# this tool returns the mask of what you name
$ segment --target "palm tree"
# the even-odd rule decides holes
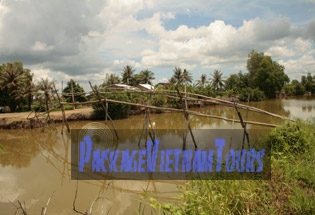
[[[174,74],[173,75],[170,82],[175,83],[177,85],[182,83],[182,69],[178,67],[175,67],[173,70]]]
[[[184,70],[182,76],[182,80],[186,85],[188,81],[190,84],[192,81],[192,77],[190,73],[185,69]]]
[[[143,84],[152,84],[152,79],[153,81],[155,79],[154,74],[154,73],[147,69],[142,71],[141,71],[139,75],[140,75],[141,79],[140,83]]]
[[[223,80],[222,76],[222,72],[218,70],[214,70],[213,74],[212,75],[211,82],[211,86],[217,91],[223,87],[224,87],[224,84],[225,80]]]
[[[3,92],[5,99],[5,103],[9,105],[11,111],[15,111],[15,110],[17,106],[21,101],[15,97],[17,96],[18,90],[21,86],[21,85],[26,79],[25,75],[23,75],[23,67],[21,63],[19,62],[16,62],[12,63],[7,63],[0,66],[0,88]]]
[[[202,74],[200,80],[197,81],[199,85],[201,85],[204,89],[204,86],[207,82],[208,83],[206,74]]]
[[[54,81],[52,80],[47,79],[49,78],[43,79],[42,77],[38,84],[38,89],[39,91],[43,91],[44,95],[42,96],[41,97],[41,98],[44,97],[45,101],[45,106],[46,110],[49,110],[49,106],[48,106],[50,99],[51,101],[52,95]]]
[[[190,73],[185,69],[182,71],[183,70],[179,67],[175,67],[173,70],[174,74],[173,75],[169,81],[171,82],[169,83],[173,83],[177,85],[181,85],[181,84],[185,83],[186,86],[189,81],[191,84],[192,80],[192,77]]]
[[[118,84],[121,82],[121,78],[117,75],[113,74],[110,74],[109,78],[107,78],[101,86],[104,87],[109,85]]]
[[[128,86],[131,82],[132,76],[135,71],[135,69],[131,68],[133,67],[128,65],[125,67],[124,68],[122,75],[122,81],[124,84],[128,84]]]
[[[33,97],[36,92],[37,92],[37,88],[33,82],[32,80],[27,79],[26,81],[21,83],[20,87],[16,90],[14,91],[15,97],[15,99],[19,101],[20,100],[24,100],[26,99],[29,111],[30,109],[31,111],[31,107],[33,102]]]

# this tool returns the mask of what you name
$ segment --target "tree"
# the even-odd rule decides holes
[[[121,78],[117,75],[113,74],[109,74],[111,75],[107,78],[106,79],[103,83],[102,85],[101,83],[101,87],[109,86],[110,85],[117,84],[121,83]]]
[[[264,53],[262,52],[258,52],[254,50],[253,50],[249,53],[247,63],[247,68],[249,72],[249,76],[250,78],[249,83],[250,87],[255,88],[254,78],[260,67],[261,61],[262,61],[264,57]]]
[[[271,57],[269,56],[264,56],[264,57],[260,64],[258,69],[255,74],[253,81],[255,85],[256,86],[265,93],[265,96],[269,98],[274,98],[276,95],[276,93],[281,91],[285,83],[289,83],[289,79],[287,75],[284,72],[284,66],[281,65],[276,62],[272,61]]]
[[[42,78],[41,79],[38,83],[38,90],[43,92],[43,95],[41,95],[40,94],[39,99],[44,99],[45,103],[45,106],[46,110],[49,110],[49,102],[50,102],[52,98],[52,94],[54,81],[47,78],[46,79]]]
[[[0,67],[0,88],[2,92],[2,95],[0,99],[0,105],[6,106],[7,105],[9,106],[11,111],[14,112],[18,106],[22,107],[20,106],[27,102],[23,96],[18,94],[21,93],[21,88],[25,85],[27,81],[32,81],[32,75],[31,75],[29,70],[28,69],[24,69],[23,66],[22,62],[12,62],[14,63],[10,63],[2,64]]]
[[[191,74],[185,69],[184,70],[182,74],[182,80],[185,84],[186,86],[188,82],[191,83],[193,79],[192,78]]]
[[[214,70],[213,74],[212,75],[211,82],[211,86],[217,91],[223,87],[224,87],[224,82],[225,82],[222,77],[222,72],[218,70]]]
[[[184,82],[185,84],[186,86],[188,82],[191,83],[193,79],[192,78],[191,74],[185,68],[182,72],[182,69],[179,67],[175,67],[173,70],[174,73],[170,80],[170,84],[171,83],[175,85],[183,85]]]
[[[302,76],[302,83],[305,88],[305,89],[307,92],[311,92],[313,95],[315,92],[315,80],[314,82],[315,76],[312,77],[311,73],[308,73],[306,77],[304,76]]]
[[[263,52],[257,52],[253,50],[248,56],[247,64],[247,68],[249,72],[249,85],[252,89],[257,87],[264,92],[265,96],[269,98],[274,98],[276,95],[276,93],[281,91],[285,83],[289,83],[289,78],[284,72],[284,66],[279,64],[272,60],[271,56],[265,56]]]
[[[208,81],[207,82],[207,78],[206,74],[202,74],[200,78],[200,80],[197,80],[198,84],[202,87],[204,88],[204,86]]]
[[[130,85],[129,84],[131,83],[133,74],[135,71],[135,69],[131,68],[133,67],[128,65],[125,67],[124,68],[122,75],[122,83]]]
[[[37,88],[33,81],[33,74],[31,74],[29,70],[26,70],[25,73],[25,80],[20,84],[19,88],[15,91],[14,90],[15,97],[18,101],[19,100],[23,101],[23,103],[27,103],[28,110],[32,110],[31,109],[33,102],[33,97],[36,93],[37,92]]]
[[[178,67],[175,67],[173,70],[174,73],[170,80],[170,82],[174,84],[174,85],[178,85],[182,83],[182,69]]]
[[[143,84],[152,84],[152,79],[153,81],[155,79],[154,74],[154,73],[147,69],[142,71],[141,71],[139,75],[140,75],[141,79],[140,83]]]
[[[73,88],[73,93],[78,95],[74,95],[74,101],[77,102],[83,102],[87,101],[87,99],[85,95],[84,96],[85,91],[84,91],[83,87],[81,87],[79,83],[75,82],[72,78],[69,82],[68,80],[66,87],[63,90],[63,96],[66,100],[68,102],[72,102],[72,95],[70,95],[72,92],[72,86]]]

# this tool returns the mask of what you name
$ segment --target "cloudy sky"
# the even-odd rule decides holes
[[[67,81],[72,78],[88,89],[88,80],[95,84],[101,84],[105,79],[107,73],[121,74],[124,66],[131,65],[139,72],[144,69],[149,69],[155,73],[155,83],[164,82],[172,76],[174,67],[186,68],[192,73],[194,80],[198,80],[203,73],[210,77],[214,69],[221,70],[226,77],[241,70],[246,73],[246,62],[249,52],[254,49],[269,55],[276,61],[285,66],[285,71],[291,79],[300,79],[301,75],[311,71],[315,76],[315,0],[197,0],[191,1],[179,0],[66,0],[43,1],[39,0],[0,0],[0,63],[15,61],[22,61],[26,68],[31,69],[37,79],[49,77],[54,79],[60,84],[62,80]]]

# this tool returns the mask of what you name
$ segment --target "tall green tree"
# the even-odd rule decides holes
[[[183,84],[187,85],[187,83],[191,83],[193,79],[191,75],[188,70],[184,69],[183,71],[180,67],[176,67],[173,69],[173,73],[174,73],[170,80],[170,84],[171,83],[175,85],[183,85]]]
[[[191,74],[190,74],[188,70],[184,69],[183,73],[182,74],[182,82],[186,84],[184,85],[187,85],[187,83],[191,83],[193,79]]]
[[[153,72],[147,69],[142,71],[138,74],[140,75],[141,79],[140,83],[143,84],[152,84],[152,81],[155,79],[154,74]]]
[[[176,67],[173,69],[173,73],[174,73],[170,80],[170,82],[174,84],[174,85],[178,85],[182,83],[182,69],[178,67]]]
[[[85,92],[82,86],[77,82],[75,82],[72,78],[69,82],[68,80],[66,87],[63,90],[63,96],[66,100],[68,102],[72,102],[72,95],[69,95],[72,93],[72,89],[73,87],[74,98],[75,102],[83,102],[87,101],[87,99],[84,93],[86,93]]]
[[[261,63],[264,58],[264,53],[262,52],[258,52],[254,50],[252,50],[248,55],[247,66],[248,72],[249,70],[249,78],[250,76],[249,83],[250,87],[254,88],[256,87],[254,82],[254,78],[258,71]]]
[[[54,80],[51,80],[47,78],[46,79],[42,78],[41,79],[40,81],[39,81],[37,86],[39,91],[43,93],[43,94],[40,95],[38,99],[43,100],[44,100],[46,110],[49,110],[49,102],[50,104],[52,97],[53,99],[53,88]]]
[[[202,74],[199,81],[198,79],[197,81],[198,85],[199,85],[204,88],[205,84],[208,83],[206,74]]]
[[[312,76],[311,73],[308,73],[306,77],[304,76],[302,76],[302,83],[305,88],[305,89],[307,92],[311,92],[313,95],[315,92],[315,76]]]
[[[271,57],[269,56],[264,56],[263,60],[261,62],[257,71],[254,76],[253,82],[259,89],[263,91],[266,97],[270,98],[274,98],[276,95],[276,93],[281,91],[284,85],[290,81],[288,77],[284,72],[284,66],[281,65],[276,62],[272,61]]]
[[[27,103],[28,110],[32,110],[31,109],[33,102],[33,98],[37,91],[37,88],[34,82],[33,81],[33,74],[30,73],[30,70],[25,70],[24,77],[25,75],[25,79],[24,80],[17,89],[14,94],[16,99],[19,100],[23,101],[23,103]]]
[[[20,92],[21,94],[21,88],[26,85],[28,81],[32,81],[32,75],[30,74],[30,70],[26,69],[23,68],[23,66],[22,62],[12,62],[14,63],[10,63],[2,64],[0,67],[0,86],[1,92],[0,105],[5,106],[9,106],[12,112],[14,112],[18,106],[19,107],[27,102],[27,100],[25,100],[23,96],[19,95]]]
[[[125,67],[124,67],[122,75],[122,83],[127,84],[129,85],[132,81],[134,72],[135,72],[135,69],[132,68],[132,66],[128,65]]]
[[[222,72],[218,70],[214,70],[213,74],[212,75],[211,81],[211,85],[217,92],[220,88],[221,90],[224,86],[225,79],[224,81],[222,76],[223,74]]]
[[[231,74],[225,81],[225,89],[228,90],[233,90],[233,92],[238,93],[243,89],[249,87],[249,73],[242,73],[242,71],[240,71],[236,74]]]

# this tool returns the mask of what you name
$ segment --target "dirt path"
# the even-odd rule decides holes
[[[34,111],[33,113],[29,112],[23,112],[19,113],[1,113],[0,115],[0,119],[14,120],[19,119],[27,119],[27,117],[34,117]],[[78,114],[76,113],[85,114],[83,115],[91,114],[93,111],[94,110],[90,107],[86,107],[88,108],[84,108],[73,110],[66,110],[65,112],[67,117],[73,114]],[[50,116],[53,116],[57,118],[62,117],[62,112],[60,111],[54,111],[50,113]]]

